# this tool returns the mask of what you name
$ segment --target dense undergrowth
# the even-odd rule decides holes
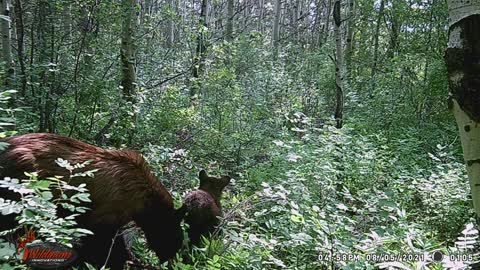
[[[346,127],[340,131],[330,126],[320,128],[310,127],[307,118],[303,118],[304,124],[301,133],[285,131],[272,141],[267,151],[268,160],[243,171],[224,199],[226,211],[222,237],[207,244],[206,250],[195,252],[196,267],[210,269],[327,269],[340,267],[344,269],[374,269],[377,264],[366,258],[367,254],[429,254],[438,249],[447,254],[458,249],[459,243],[454,243],[473,217],[470,202],[465,192],[469,188],[463,165],[459,160],[457,145],[437,143],[430,152],[425,150],[422,142],[412,135],[389,139],[379,134],[370,135],[356,133],[354,125]],[[328,254],[358,254],[354,260],[333,262],[326,259]],[[403,266],[413,269],[424,263],[429,269],[442,269],[441,264],[431,262],[403,262]],[[177,269],[195,269],[188,265],[177,265]]]

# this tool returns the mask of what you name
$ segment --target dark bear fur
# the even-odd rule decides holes
[[[220,202],[223,190],[230,182],[231,178],[228,176],[218,177],[220,178],[208,176],[206,172],[203,169],[199,174],[200,184],[200,188],[187,194],[184,200],[187,210],[185,221],[189,226],[188,233],[190,240],[193,245],[199,245],[202,236],[206,236],[214,231],[216,226],[219,224],[219,219],[222,215],[221,203]]]
[[[25,177],[24,172],[38,172],[40,178],[55,176],[63,176],[63,180],[67,181],[74,185],[86,182],[92,202],[86,206],[92,209],[77,219],[79,227],[88,229],[94,232],[94,236],[89,236],[82,239],[82,246],[78,252],[80,257],[78,261],[86,261],[98,267],[102,266],[106,259],[114,236],[121,227],[132,220],[144,231],[148,243],[162,262],[172,259],[183,244],[183,235],[180,224],[185,212],[185,206],[178,210],[174,209],[172,197],[165,187],[154,177],[143,157],[134,151],[107,150],[73,139],[53,134],[38,133],[13,137],[1,140],[9,144],[6,150],[0,152],[0,179],[7,177],[21,179]],[[58,157],[68,161],[73,165],[89,160],[93,161],[81,171],[97,169],[94,173],[94,178],[86,177],[76,177],[69,179],[70,173],[64,168],[59,167],[55,162]],[[111,253],[109,263],[106,265],[112,269],[122,269],[128,256],[122,236],[118,236]],[[13,215],[0,216],[0,222],[2,229],[13,224]],[[16,195],[5,189],[0,189],[0,197],[14,199]]]

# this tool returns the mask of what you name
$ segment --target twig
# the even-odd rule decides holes
[[[102,269],[105,269],[112,251],[114,244],[119,232],[119,230],[117,230],[115,235],[112,240],[112,244],[111,244],[107,257],[103,266],[102,265]]]
[[[144,88],[149,89],[155,88],[159,86],[160,86],[165,83],[169,81],[177,78],[190,72],[190,71],[193,67],[193,65],[192,64],[189,68],[177,74],[162,80],[161,81],[156,83],[152,85],[147,86]]]

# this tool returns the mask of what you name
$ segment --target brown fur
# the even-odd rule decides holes
[[[37,171],[40,177],[63,176],[63,180],[75,185],[86,183],[91,195],[92,203],[87,206],[92,209],[78,219],[79,226],[92,230],[95,234],[90,238],[85,239],[80,255],[86,260],[99,266],[103,265],[113,236],[117,230],[130,221],[134,220],[143,230],[150,246],[162,262],[174,257],[176,252],[180,249],[183,241],[183,236],[180,225],[184,210],[178,211],[174,209],[172,197],[166,189],[152,174],[147,163],[141,155],[133,151],[107,150],[73,139],[53,134],[38,133],[25,135],[4,139],[10,146],[0,154],[0,178],[9,177],[21,179],[25,177],[23,173]],[[95,169],[94,178],[84,177],[76,177],[69,179],[70,173],[64,168],[59,167],[54,161],[59,158],[68,160],[72,165],[90,160],[91,162],[86,168],[75,170],[74,173]],[[120,269],[123,265],[126,256],[123,241],[117,245],[119,250],[123,254],[112,254],[110,267]],[[10,198],[16,197],[11,193],[0,189],[0,196]]]
[[[187,208],[187,214],[185,218],[186,223],[189,224],[188,234],[192,244],[196,245],[200,244],[201,236],[206,236],[214,231],[216,226],[219,224],[219,219],[222,215],[222,210],[220,201],[223,189],[230,183],[230,177],[226,176],[220,177],[220,178],[208,176],[206,172],[202,170],[199,175],[200,183],[200,188],[185,195],[184,203]]]

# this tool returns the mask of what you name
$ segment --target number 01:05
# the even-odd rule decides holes
[[[473,255],[471,254],[450,254],[449,257],[450,261],[463,261],[461,262],[469,261],[473,261]]]

